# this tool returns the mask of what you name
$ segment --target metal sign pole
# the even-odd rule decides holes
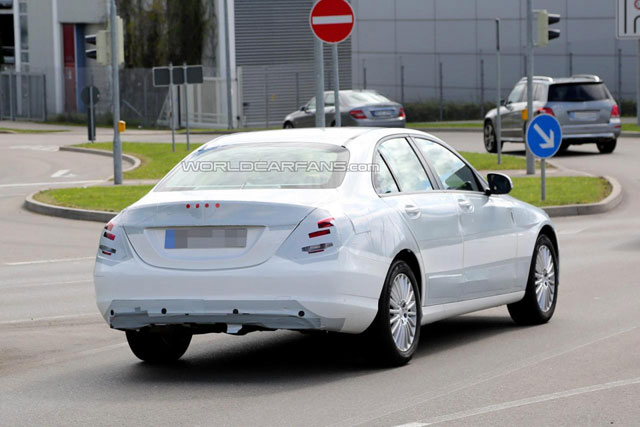
[[[533,39],[533,17],[532,0],[527,0],[527,71],[527,126],[533,118]],[[526,144],[526,171],[527,175],[531,175],[535,174],[535,161],[529,148]]]
[[[117,29],[118,27],[115,0],[111,0],[111,14],[110,18],[111,32],[111,57],[113,78],[113,115],[114,135],[113,148],[114,170],[114,185],[122,184],[122,149],[119,131],[120,111],[119,83],[118,54],[118,40]]]
[[[636,42],[638,43],[637,48],[637,60],[636,81],[636,108],[637,124],[640,125],[640,39]]]
[[[501,131],[501,115],[500,113],[502,101],[501,96],[501,66],[500,43],[500,20],[498,17],[496,20],[496,50],[497,72],[497,122],[496,131],[497,157],[497,164],[502,164],[502,154]]]
[[[543,157],[541,160],[541,200],[544,201],[546,200],[546,161]]]
[[[316,112],[315,121],[316,127],[325,128],[324,98],[324,71],[323,48],[323,42],[315,38],[314,43],[315,78],[316,94]]]
[[[228,0],[224,0],[224,9],[225,17],[224,21],[225,25],[225,62],[226,68],[225,72],[226,76],[226,87],[227,109],[227,119],[228,123],[227,125],[229,129],[233,129],[233,119],[232,96],[231,74],[230,53],[230,26],[228,8]]]
[[[95,120],[94,111],[93,86],[91,84],[89,87],[89,129],[88,134],[89,132],[89,138],[90,142],[95,142],[95,125],[94,118]]]
[[[333,73],[334,96],[335,114],[335,127],[341,127],[341,113],[340,109],[339,88],[339,77],[338,48],[338,43],[332,45]]]
[[[175,134],[174,111],[174,94],[173,87],[174,89],[173,80],[173,68],[172,63],[169,63],[169,72],[170,80],[169,84],[170,106],[170,123],[172,142],[172,151],[175,152]]]
[[[186,63],[187,62],[183,63],[184,93],[185,109],[186,131],[186,135],[187,151],[190,151],[190,137],[189,118],[188,93],[187,95],[188,90],[187,77],[187,67]]]

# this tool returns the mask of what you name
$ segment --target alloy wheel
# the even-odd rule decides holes
[[[541,311],[546,312],[550,309],[553,303],[555,294],[556,283],[554,259],[549,248],[545,245],[541,245],[538,250],[535,267],[535,289],[537,302]]]
[[[394,278],[389,301],[390,326],[393,339],[398,349],[402,351],[407,351],[411,346],[415,338],[417,326],[417,314],[416,297],[409,277],[402,272]]]

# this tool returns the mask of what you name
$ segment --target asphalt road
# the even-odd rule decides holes
[[[504,306],[423,327],[420,347],[411,364],[402,368],[382,370],[368,364],[351,337],[311,336],[290,332],[255,333],[242,337],[219,335],[196,336],[184,359],[171,367],[148,366],[137,361],[129,351],[122,333],[108,329],[95,308],[91,278],[92,260],[102,224],[53,218],[29,213],[20,208],[25,194],[63,182],[91,182],[109,177],[112,163],[108,158],[47,150],[61,143],[73,142],[72,135],[0,135],[0,425],[205,425],[260,426],[445,425],[637,425],[640,415],[640,182],[640,140],[621,139],[615,154],[598,156],[594,147],[579,147],[556,159],[559,164],[592,173],[614,175],[624,187],[624,201],[615,211],[602,215],[556,219],[561,245],[561,280],[558,309],[548,325],[526,328],[513,325]],[[441,137],[458,149],[481,150],[480,134],[439,133]],[[159,133],[138,138],[163,138]],[[522,147],[506,145],[505,152]],[[61,169],[69,172],[52,178]]]

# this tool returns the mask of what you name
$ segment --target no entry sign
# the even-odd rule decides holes
[[[352,31],[355,21],[353,9],[347,1],[343,0],[319,0],[313,7],[310,14],[310,25],[313,32],[317,38],[326,43],[339,43],[348,38]]]

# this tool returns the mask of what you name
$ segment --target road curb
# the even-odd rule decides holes
[[[113,153],[111,151],[105,150],[88,148],[68,146],[60,146],[58,151],[64,151],[75,152],[98,155],[109,157],[113,157]],[[138,168],[141,164],[141,160],[134,156],[127,154],[122,153],[122,159],[132,165],[122,171],[125,172]]]
[[[24,203],[24,207],[31,212],[52,216],[76,220],[95,221],[106,223],[107,222],[117,215],[117,213],[113,212],[79,209],[52,205],[38,201],[34,199],[35,194],[39,193],[41,191],[37,191],[27,196]]]
[[[610,195],[600,202],[588,204],[579,204],[560,206],[554,206],[544,207],[543,210],[551,217],[553,217],[587,215],[597,214],[607,212],[613,209],[619,205],[623,199],[622,188],[620,184],[614,177],[604,176],[603,178],[611,184],[612,188]]]

